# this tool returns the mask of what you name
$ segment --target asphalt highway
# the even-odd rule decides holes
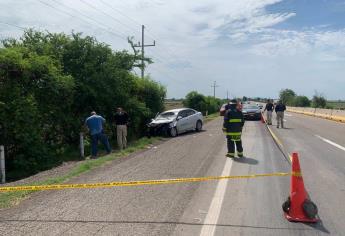
[[[273,128],[288,150],[299,150],[305,184],[313,201],[318,205],[322,222],[314,225],[288,222],[283,216],[281,205],[289,195],[290,177],[265,177],[250,179],[232,179],[228,180],[148,186],[120,187],[105,189],[89,189],[49,191],[37,192],[17,206],[0,211],[0,235],[198,235],[345,235],[345,222],[343,218],[345,210],[342,201],[345,197],[344,176],[345,151],[319,138],[322,137],[345,146],[344,136],[336,132],[345,132],[344,125],[330,121],[309,120],[314,118],[291,114],[285,118],[288,129],[279,129]],[[71,180],[70,183],[88,183],[210,176],[259,174],[290,171],[291,165],[284,157],[264,125],[258,121],[250,121],[246,122],[243,134],[244,153],[246,158],[233,160],[225,157],[226,149],[225,138],[221,130],[222,119],[219,118],[205,125],[203,132],[183,134],[144,151],[116,161]],[[319,129],[319,122],[326,126]]]

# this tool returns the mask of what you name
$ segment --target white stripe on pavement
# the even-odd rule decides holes
[[[285,114],[286,116],[291,117],[293,116],[290,114]]]
[[[345,147],[342,146],[329,140],[322,137],[318,135],[315,135],[315,136],[324,141],[344,151],[345,151]]]
[[[222,203],[224,199],[225,194],[228,182],[228,179],[225,179],[218,182],[217,188],[212,200],[209,210],[204,221],[204,224],[201,230],[200,236],[213,236],[215,232],[217,222],[220,214]],[[229,158],[227,158],[226,161],[224,168],[221,175],[222,176],[230,175],[231,168],[233,161]]]

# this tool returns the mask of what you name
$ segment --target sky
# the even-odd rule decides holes
[[[141,24],[145,25],[145,44],[151,44],[156,40],[156,47],[145,47],[145,55],[152,58],[154,63],[147,67],[146,74],[167,87],[167,98],[182,98],[189,92],[194,90],[207,95],[213,95],[212,85],[216,80],[216,96],[221,98],[230,97],[264,97],[277,98],[280,90],[286,88],[292,89],[299,95],[313,96],[317,92],[322,94],[328,99],[345,99],[345,0],[169,0],[0,0],[0,38],[20,37],[26,27],[53,32],[64,32],[69,34],[73,31],[93,36],[99,41],[108,44],[115,50],[132,50],[127,41],[127,37],[134,37],[135,42],[141,41]],[[140,71],[136,70],[133,72],[140,75]]]

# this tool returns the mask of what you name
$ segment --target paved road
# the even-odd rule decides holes
[[[315,164],[302,170],[306,178],[305,182],[313,198],[320,206],[320,212],[324,225],[318,224],[314,226],[287,222],[282,215],[281,205],[289,193],[289,177],[272,177],[252,179],[231,180],[197,183],[186,183],[167,185],[128,187],[101,189],[71,190],[39,192],[16,207],[0,211],[0,235],[325,235],[329,232],[333,235],[341,235],[344,220],[335,218],[341,214],[342,206],[337,207],[337,203],[344,198],[344,191],[339,190],[345,185],[338,185],[344,177],[337,173],[344,165],[324,174],[318,171],[320,163],[314,159]],[[225,158],[226,147],[224,137],[220,130],[221,122],[220,118],[207,124],[204,132],[186,134],[167,141],[156,147],[112,163],[74,179],[70,182],[81,183],[159,179],[216,175],[243,175],[259,173],[282,172],[290,172],[290,166],[278,149],[264,126],[259,122],[246,122],[243,139],[246,158],[242,161]],[[320,175],[324,181],[329,180],[328,186],[319,185]],[[329,196],[339,201],[331,202],[326,200]],[[337,213],[334,217],[329,213],[333,209]],[[292,129],[280,131],[292,132]],[[306,165],[303,159],[302,168]],[[322,192],[325,188],[329,192]]]
[[[300,156],[300,160],[306,187],[313,201],[317,203],[319,210],[320,216],[324,225],[331,233],[331,235],[345,235],[345,207],[342,201],[345,197],[345,124],[328,120],[292,113],[287,113],[285,117],[287,129],[278,129],[272,125],[273,130],[277,135],[289,152],[297,151]]]

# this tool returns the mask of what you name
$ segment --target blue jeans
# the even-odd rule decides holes
[[[98,150],[98,141],[100,140],[104,146],[108,154],[109,153],[111,152],[111,148],[107,137],[104,133],[99,133],[97,134],[91,135],[91,140],[92,156],[97,156]]]

